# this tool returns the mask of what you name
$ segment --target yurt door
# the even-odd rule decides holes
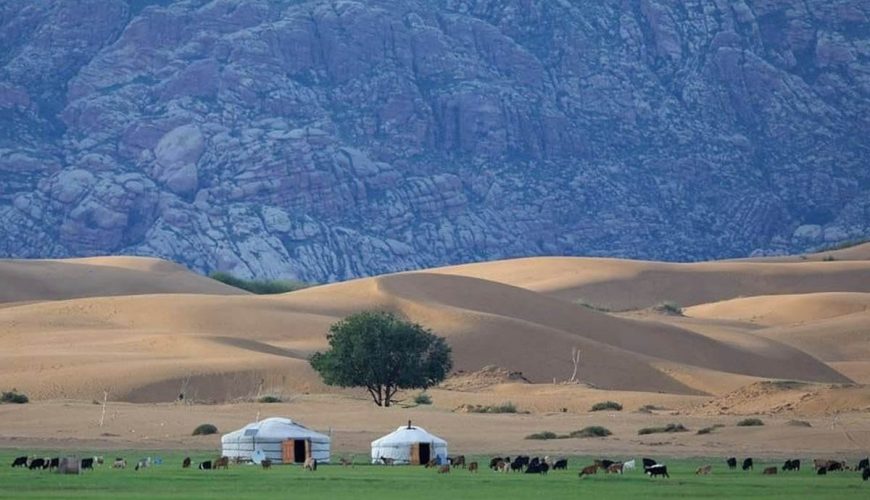
[[[311,454],[310,440],[299,439],[301,440],[287,440],[282,443],[282,460],[284,464],[293,463],[303,463]]]
[[[420,443],[413,443],[410,448],[410,452],[409,463],[412,465],[421,465],[420,454]]]
[[[419,446],[419,462],[417,463],[424,464],[428,464],[431,459],[431,447],[430,443],[421,443],[417,446]]]

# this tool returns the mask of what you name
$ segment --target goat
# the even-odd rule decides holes
[[[306,470],[313,472],[317,470],[317,460],[313,457],[307,457],[303,464],[303,469]]]
[[[710,474],[712,469],[712,465],[707,465],[700,467],[698,467],[695,474],[698,475],[706,475]]]

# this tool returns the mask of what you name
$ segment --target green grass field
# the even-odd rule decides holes
[[[444,475],[423,467],[358,465],[352,468],[335,465],[321,467],[314,473],[303,471],[299,466],[276,466],[266,472],[255,466],[231,465],[228,471],[183,470],[180,466],[183,456],[176,452],[103,452],[108,464],[78,476],[63,476],[45,471],[34,471],[10,468],[13,457],[24,453],[4,449],[0,454],[0,498],[174,498],[195,499],[232,498],[377,499],[502,499],[537,498],[551,500],[585,498],[624,498],[641,499],[682,497],[693,498],[812,498],[826,499],[870,498],[870,484],[863,482],[856,472],[835,473],[817,477],[809,467],[798,473],[780,473],[775,476],[762,476],[761,467],[775,463],[758,460],[755,472],[728,471],[721,459],[661,460],[668,465],[671,479],[651,479],[637,471],[620,476],[596,475],[581,480],[577,476],[577,469],[592,462],[590,458],[576,457],[569,459],[570,470],[553,472],[546,476],[519,474],[498,474],[485,469],[488,459],[478,459],[485,468],[475,475],[459,468]],[[164,464],[141,471],[111,469],[108,463],[114,456],[123,456],[130,462],[147,455],[163,457]],[[694,468],[707,463],[715,464],[712,476],[694,476]],[[192,455],[194,463],[215,457],[200,453]]]

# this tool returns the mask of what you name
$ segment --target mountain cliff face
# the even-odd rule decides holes
[[[560,0],[180,1],[45,1],[0,3],[0,255],[43,257],[116,253],[165,256],[201,271],[228,270],[241,276],[286,277],[323,281],[441,264],[524,255],[576,254],[668,259],[700,259],[797,250],[870,234],[870,4],[862,0],[658,0],[587,2]]]

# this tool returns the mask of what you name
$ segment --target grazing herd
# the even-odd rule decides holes
[[[20,456],[13,459],[12,468],[26,468],[30,470],[47,470],[51,471],[60,469],[63,461],[76,460],[76,470],[94,470],[94,464],[101,465],[105,462],[102,456],[89,457],[78,459],[71,459],[67,458],[63,459],[59,457],[49,458],[31,458],[27,456]]]
[[[568,460],[564,458],[552,459],[547,456],[542,458],[520,455],[512,458],[508,456],[490,458],[489,467],[493,472],[508,473],[519,473],[545,475],[551,470],[568,470]],[[102,456],[88,457],[77,459],[55,457],[51,458],[20,456],[13,460],[11,467],[33,470],[57,470],[64,473],[68,468],[77,472],[94,469],[94,465],[101,465],[105,462]],[[864,482],[870,480],[870,459],[862,458],[853,470],[845,460],[813,459],[813,468],[817,475],[826,475],[830,472],[859,471]],[[578,475],[581,479],[602,471],[606,474],[622,474],[636,469],[635,459],[623,462],[605,459],[599,459],[580,469]],[[447,474],[453,469],[461,467],[472,473],[478,473],[479,463],[474,461],[467,462],[464,454],[447,457],[447,464],[440,464],[435,459],[423,465],[428,468],[435,468],[439,474]],[[643,472],[652,478],[659,477],[670,478],[667,466],[649,458],[642,458]],[[762,475],[775,475],[779,472],[800,472],[801,463],[800,459],[787,459],[781,467],[769,466],[762,470]],[[196,467],[200,470],[210,470],[229,469],[230,457],[222,456],[212,460],[201,461]],[[162,463],[162,459],[147,457],[137,461],[134,470],[138,471]],[[308,457],[302,465],[304,470],[315,472],[318,466],[316,458]],[[127,461],[122,457],[116,457],[112,463],[112,469],[126,469]],[[696,469],[695,475],[710,475],[714,466],[707,464]],[[754,470],[753,458],[745,458],[741,467],[744,472]],[[735,456],[724,460],[730,470],[737,469],[738,460]],[[193,464],[190,457],[185,457],[181,465],[183,469],[190,469]],[[273,462],[267,458],[260,463],[264,470],[270,469]],[[379,461],[385,465],[393,465],[396,461],[382,456]],[[352,465],[352,461],[342,458],[341,465]],[[235,463],[243,463],[237,459]]]

